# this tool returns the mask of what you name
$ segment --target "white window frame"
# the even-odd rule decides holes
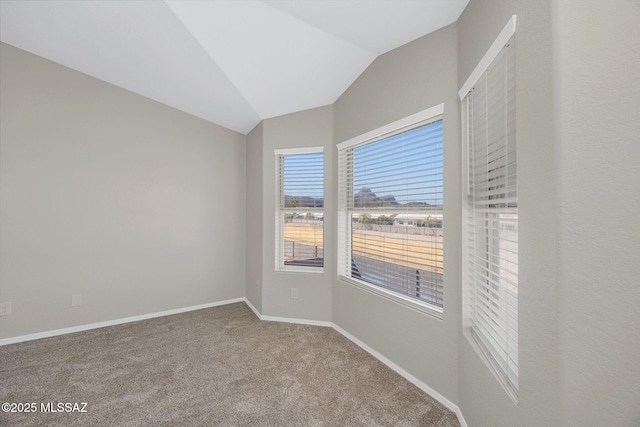
[[[516,383],[509,379],[509,375],[503,366],[505,361],[501,361],[496,349],[487,344],[487,338],[483,337],[482,327],[476,325],[473,319],[473,313],[476,308],[473,296],[476,291],[476,284],[472,282],[467,270],[478,264],[472,261],[473,256],[472,251],[467,242],[474,230],[467,219],[472,209],[473,200],[470,183],[469,162],[469,147],[470,143],[467,104],[466,99],[468,95],[483,77],[493,63],[516,33],[516,14],[508,22],[460,90],[459,95],[461,102],[462,134],[463,183],[464,187],[463,196],[463,307],[463,334],[474,349],[512,400],[517,404],[518,396],[517,373],[516,374]],[[487,237],[486,252],[491,259],[500,249],[496,236],[492,235]],[[495,213],[488,212],[486,218],[490,219],[505,213],[503,208],[497,208]],[[509,305],[499,308],[506,311],[509,309]],[[517,206],[514,211],[517,225]],[[516,331],[515,339],[517,343],[518,332]],[[512,225],[500,222],[504,226]],[[502,297],[502,302],[508,299]],[[487,263],[492,262],[487,258]]]
[[[274,149],[275,159],[275,190],[276,195],[275,214],[275,271],[280,272],[288,272],[318,274],[324,274],[324,265],[319,267],[292,265],[286,265],[284,261],[284,215],[290,212],[299,211],[302,209],[284,208],[281,207],[281,200],[282,196],[280,183],[284,172],[280,167],[279,157],[283,156],[312,153],[323,153],[323,184],[324,182],[324,147],[320,146],[314,147],[305,147],[278,149]],[[320,212],[324,214],[324,201],[322,208],[315,208],[305,207],[304,212]],[[323,236],[326,234],[323,225]]]
[[[338,144],[339,155],[338,210],[338,264],[337,277],[339,281],[348,284],[437,319],[442,320],[443,308],[415,299],[400,294],[352,277],[343,273],[351,270],[351,227],[352,223],[350,213],[347,208],[347,196],[353,193],[353,189],[348,186],[352,184],[347,181],[347,165],[343,155],[344,151],[349,148],[365,144],[398,133],[403,130],[443,119],[444,113],[444,104],[440,104],[368,132]],[[443,214],[443,223],[446,223],[445,216]]]

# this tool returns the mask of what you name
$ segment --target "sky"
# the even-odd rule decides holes
[[[309,153],[289,155],[284,155],[284,194],[291,196],[306,196],[316,198],[323,198],[323,152],[316,153]]]
[[[358,193],[364,187],[368,188],[379,197],[393,195],[398,203],[421,202],[436,205],[442,204],[443,179],[443,121],[439,120],[353,149],[354,169],[354,193]],[[305,196],[319,198],[323,196],[323,152],[284,156],[284,194],[291,196]]]
[[[364,187],[368,188],[379,197],[393,195],[399,203],[418,202],[425,202],[431,204],[442,204],[442,188],[443,166],[442,143],[443,121],[439,120],[359,147],[354,148],[354,192],[356,193]]]

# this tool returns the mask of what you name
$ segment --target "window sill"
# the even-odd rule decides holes
[[[463,332],[463,334],[468,342],[493,375],[505,392],[511,399],[516,406],[518,406],[518,391],[506,378],[505,374],[493,357],[485,347],[475,333],[470,327],[466,327]]]
[[[290,273],[299,274],[306,274],[319,275],[324,274],[324,268],[315,267],[293,266],[295,267],[289,266],[282,266],[280,267],[276,267],[275,272],[278,273],[292,274]]]
[[[425,314],[438,320],[443,320],[443,309],[403,296],[379,287],[359,280],[340,275],[339,274],[339,279],[343,282],[389,300],[423,314]]]

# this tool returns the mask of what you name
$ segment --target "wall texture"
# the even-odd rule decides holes
[[[334,142],[338,143],[444,102],[444,236],[445,266],[444,315],[441,321],[404,307],[396,303],[347,284],[339,280],[334,281],[333,321],[338,325],[452,401],[458,402],[458,333],[460,326],[460,255],[461,227],[459,105],[456,97],[457,89],[456,25],[452,24],[442,29],[380,56],[373,63],[334,104]],[[337,194],[337,171],[333,190]]]
[[[326,154],[336,149],[332,144],[332,106],[325,106],[265,120],[263,124],[263,167],[262,182],[253,184],[262,186],[263,192],[263,258],[263,290],[262,315],[319,321],[331,321],[331,279],[335,270],[335,254],[330,247],[335,234],[333,230],[335,208],[330,199],[326,200],[324,221],[325,261],[324,274],[309,273],[275,272],[275,158],[274,149],[323,146]],[[325,159],[325,194],[330,194],[333,186],[333,165]],[[289,296],[292,287],[298,288],[299,297],[295,301]]]
[[[246,137],[3,44],[0,52],[0,301],[13,301],[14,315],[0,317],[0,338],[10,337],[245,296],[263,315],[334,322],[460,407],[469,426],[565,426],[636,425],[640,420],[640,286],[640,227],[636,225],[640,201],[638,189],[640,69],[640,7],[637,0],[591,1],[471,0],[458,22],[379,57],[333,105],[265,120]],[[440,321],[336,280],[337,143],[443,102],[445,106],[445,310]],[[457,93],[512,14],[518,15],[516,32],[520,240],[519,342],[520,388],[518,405],[512,402],[468,340],[462,326],[460,114]],[[275,148],[319,146],[325,146],[325,273],[319,275],[275,272]],[[70,308],[70,296],[83,294],[83,306]],[[290,300],[290,287],[299,288],[299,299]]]
[[[0,337],[4,338],[224,300],[244,296],[245,248],[245,140],[244,136],[4,44],[0,52],[0,118],[0,235],[0,301],[13,301],[13,315],[0,317]],[[70,307],[71,294],[82,294],[83,305]]]
[[[458,20],[458,83],[461,87],[512,15],[517,14],[516,47],[516,70],[518,165],[519,239],[519,398],[517,406],[511,401],[470,344],[470,340],[466,334],[461,337],[460,354],[460,405],[468,423],[475,426],[558,425],[558,329],[558,298],[556,270],[556,211],[553,205],[557,191],[554,153],[555,149],[552,61],[551,1],[503,0],[472,1]]]
[[[557,101],[559,117],[558,165],[561,172],[558,200],[560,223],[559,268],[561,293],[560,344],[562,387],[560,396],[563,425],[597,426],[608,425],[640,425],[640,267],[640,227],[638,223],[640,208],[640,84],[638,80],[640,73],[640,3],[636,0],[618,0],[607,2],[592,0],[554,2],[554,19]]]
[[[262,121],[246,136],[246,167],[247,171],[246,186],[246,279],[245,296],[258,311],[262,313],[262,287],[263,283],[262,272],[263,265],[262,254],[263,229],[263,126]]]

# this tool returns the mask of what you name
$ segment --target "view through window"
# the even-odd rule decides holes
[[[466,138],[468,185],[466,209],[466,238],[464,287],[467,303],[465,315],[472,336],[487,356],[510,396],[517,402],[518,390],[518,190],[516,120],[515,36],[503,47],[490,65],[463,99],[463,118]]]
[[[300,150],[280,150],[276,151],[278,170],[277,194],[278,200],[276,266],[281,269],[299,269],[324,267],[324,197],[323,192],[324,170],[323,153],[322,148],[313,148]]]
[[[346,217],[342,244],[345,248],[342,276],[367,283],[439,308],[443,308],[443,120],[435,118],[388,136],[340,150],[342,166],[341,181],[345,193],[343,213]]]

